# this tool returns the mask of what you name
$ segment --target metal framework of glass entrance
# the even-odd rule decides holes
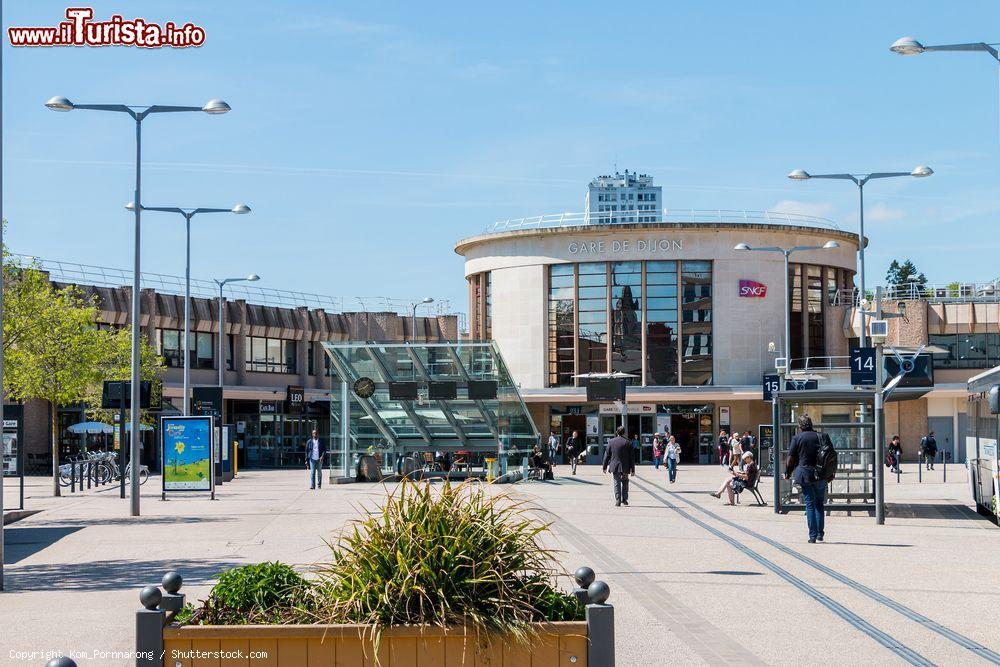
[[[412,343],[329,342],[322,345],[330,359],[333,377],[330,410],[330,447],[332,467],[348,475],[358,454],[372,454],[380,458],[383,469],[392,470],[400,456],[414,454],[426,461],[437,452],[447,452],[465,464],[467,472],[482,466],[487,458],[496,458],[499,473],[514,472],[523,466],[532,447],[539,442],[538,432],[498,350],[492,342]],[[388,385],[395,382],[414,382],[417,387],[417,400],[392,400]],[[469,393],[470,383],[483,380],[496,382],[496,398],[477,398]],[[430,385],[437,382],[454,383],[455,398],[430,398]],[[356,392],[356,383],[364,379],[371,380],[371,389]]]

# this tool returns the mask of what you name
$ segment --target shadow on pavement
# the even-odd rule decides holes
[[[183,560],[113,560],[15,566],[7,568],[5,572],[5,583],[8,591],[78,590],[105,591],[134,589],[137,593],[144,586],[159,583],[164,573],[174,569],[182,575],[185,587],[211,583],[213,575],[244,563],[230,560]]]
[[[888,503],[887,508],[887,516],[895,518],[908,519],[955,519],[990,522],[989,520],[964,505],[944,503],[915,503],[911,504],[901,503]]]
[[[5,546],[3,556],[5,565],[16,563],[50,546],[64,537],[81,529],[77,527],[12,527],[4,528],[5,540]]]
[[[232,517],[211,516],[207,517],[199,516],[142,516],[140,517],[119,517],[111,518],[105,517],[83,518],[53,518],[48,521],[56,527],[81,527],[101,526],[148,525],[194,524],[233,521]]]
[[[910,544],[897,544],[875,543],[862,543],[838,541],[826,541],[825,544],[836,545],[856,546],[875,547],[902,548],[911,548],[914,546]]]

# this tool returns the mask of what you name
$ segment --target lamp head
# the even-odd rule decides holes
[[[899,55],[908,56],[919,55],[925,51],[925,47],[918,41],[912,37],[907,36],[896,40],[890,47],[891,51]]]
[[[60,96],[56,96],[49,99],[45,104],[46,107],[55,111],[65,112],[73,110],[75,108],[73,103],[68,98]]]
[[[246,277],[247,282],[248,281],[257,281],[261,278],[256,274],[251,274]]]
[[[422,299],[422,303],[427,304],[434,302],[436,300],[432,297],[424,297],[426,298]]]
[[[788,174],[788,178],[795,180],[807,180],[811,178],[810,174],[804,170],[800,169],[795,169]]]
[[[226,102],[217,98],[208,101],[202,108],[203,112],[214,115],[220,115],[228,112],[232,109]]]
[[[252,211],[246,204],[240,203],[231,208],[231,212],[235,214],[248,214]]]
[[[914,168],[910,175],[916,177],[926,177],[931,175],[934,173],[932,169],[925,165],[919,165],[915,168]]]
[[[839,248],[840,246],[838,242],[832,240],[827,242],[821,247],[824,249],[832,249]]]
[[[134,212],[136,207],[134,202],[129,202],[124,205],[126,210]]]
[[[736,245],[735,245],[733,249],[733,250],[740,251],[747,251],[751,250],[750,246],[746,243],[740,243]]]

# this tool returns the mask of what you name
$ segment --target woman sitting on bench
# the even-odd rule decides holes
[[[553,479],[552,466],[547,454],[539,444],[536,444],[531,455],[529,460],[531,468],[540,470],[543,474],[543,479],[548,480]]]
[[[753,454],[749,451],[742,454],[743,471],[731,467],[729,470],[730,474],[719,489],[718,491],[710,494],[719,499],[724,491],[727,493],[728,500],[727,505],[734,505],[735,498],[735,494],[741,492],[745,488],[753,488],[756,483],[759,473],[759,469],[754,460]],[[734,485],[738,487],[738,490],[734,489]]]

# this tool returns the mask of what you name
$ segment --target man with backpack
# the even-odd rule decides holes
[[[926,470],[934,470],[934,464],[937,452],[937,445],[936,440],[934,437],[934,432],[930,431],[927,435],[922,438],[921,443],[921,448],[925,461]]]
[[[837,466],[837,455],[832,442],[827,434],[815,432],[811,418],[807,415],[801,415],[798,420],[799,433],[792,439],[789,449],[784,478],[799,486],[806,508],[806,515],[809,534],[808,543],[823,542],[825,533],[825,504],[827,485],[835,477]]]

